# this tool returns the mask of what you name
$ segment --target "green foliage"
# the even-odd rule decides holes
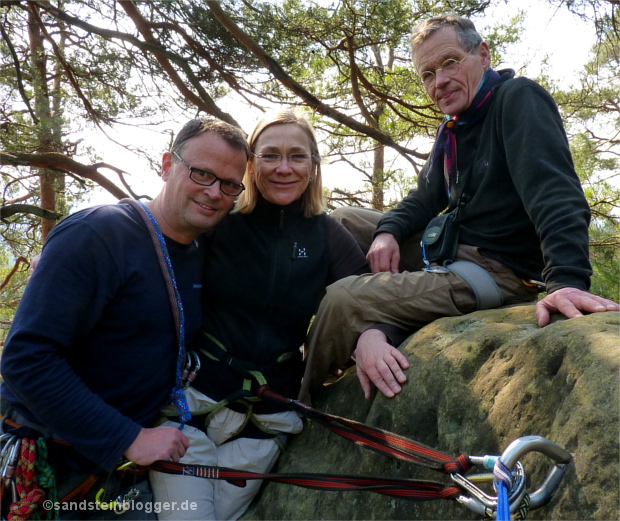
[[[53,150],[85,162],[116,162],[106,150],[92,151],[81,141],[86,131],[102,137],[109,128],[139,120],[150,127],[165,122],[167,129],[178,126],[179,118],[217,110],[234,120],[251,105],[261,111],[277,105],[303,106],[299,92],[269,72],[263,62],[224,27],[204,0],[118,2],[114,0],[63,0],[55,3],[11,2],[2,7],[3,38],[0,43],[0,144],[5,154]],[[475,19],[493,2],[482,0],[340,0],[316,2],[311,0],[223,0],[218,5],[297,85],[340,114],[390,136],[406,153],[385,147],[342,121],[311,110],[310,117],[322,137],[321,147],[327,160],[358,172],[366,187],[357,193],[348,193],[345,185],[330,195],[332,205],[357,204],[387,209],[395,204],[415,183],[415,177],[431,147],[442,114],[433,107],[411,65],[407,37],[413,25],[431,15],[450,10]],[[618,298],[618,227],[618,156],[620,65],[617,10],[602,0],[547,0],[582,15],[592,8],[599,42],[577,88],[562,91],[549,77],[538,78],[553,94],[564,116],[576,165],[593,212],[591,253],[596,275],[593,282],[595,291]],[[42,238],[38,218],[19,214],[0,224],[3,243],[0,252],[0,269],[4,275],[20,257],[27,259],[40,250]],[[18,199],[38,206],[41,202],[40,168],[2,166],[0,182],[3,205]],[[492,49],[493,65],[498,66],[509,46],[521,41],[523,14],[509,20],[499,20],[488,27],[477,25]],[[88,196],[94,184],[71,175],[58,185],[59,205],[65,195],[68,209]],[[46,72],[38,84],[28,29],[33,9],[41,15],[41,58]],[[2,297],[2,310],[10,310],[23,284],[23,264]],[[125,10],[132,5],[143,19],[138,25]],[[54,13],[56,6],[75,20],[66,20]],[[232,97],[245,103],[243,109],[229,103]],[[12,50],[19,64],[20,81]]]
[[[620,108],[617,102],[620,97],[620,41],[618,33],[611,26],[592,51],[592,59],[586,66],[578,87],[565,91],[554,88],[553,92],[564,117],[576,169],[592,211],[592,222],[590,228],[590,251],[594,274],[592,281],[592,292],[616,300],[620,297],[620,157],[617,150],[617,136],[620,129]]]
[[[492,52],[492,60],[491,67],[497,68],[499,64],[503,62],[503,56],[509,46],[518,43],[522,36],[525,13],[521,12],[520,14],[512,18],[506,23],[499,23],[485,30],[483,36],[485,40],[488,44]]]
[[[600,296],[611,299],[617,302],[620,300],[620,248],[618,247],[620,243],[620,227],[617,221],[614,223],[607,221],[596,221],[590,226],[591,250],[591,261],[594,273],[592,280],[591,292]]]
[[[0,248],[0,348],[5,340],[15,311],[19,303],[28,278],[28,263],[26,258],[22,257],[16,257],[6,245],[2,244]]]

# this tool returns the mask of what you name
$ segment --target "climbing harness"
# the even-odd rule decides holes
[[[433,264],[428,263],[423,269],[428,272],[435,273],[444,273],[453,272],[463,279],[468,285],[474,294],[476,299],[476,310],[482,310],[496,308],[506,304],[524,301],[522,297],[516,296],[505,298],[501,290],[494,279],[484,268],[470,261],[460,261],[450,262],[446,261],[443,265]],[[526,286],[532,288],[537,288],[539,292],[544,292],[546,289],[545,283],[539,281],[522,279],[522,283]]]
[[[206,433],[211,421],[219,411],[226,407],[238,412],[245,414],[245,420],[231,436],[228,441],[240,437],[251,437],[261,439],[273,439],[282,451],[284,447],[281,439],[282,433],[267,427],[259,421],[254,413],[255,404],[262,400],[250,391],[253,386],[259,386],[268,385],[263,373],[274,376],[289,369],[287,362],[294,362],[295,357],[300,357],[299,350],[284,353],[277,358],[274,363],[258,365],[242,360],[231,355],[222,343],[209,333],[203,332],[193,346],[197,350],[208,359],[228,366],[243,379],[242,388],[214,404],[198,410],[191,410],[191,419],[186,423]],[[186,371],[190,371],[190,366],[196,373],[200,368],[200,357],[195,351],[188,351],[194,361],[188,364]],[[164,412],[162,420],[179,421],[178,414],[170,412]],[[193,378],[189,372],[191,382],[195,377],[195,373]]]
[[[364,476],[300,473],[283,474],[279,473],[263,474],[215,466],[195,465],[164,461],[156,461],[147,469],[170,474],[221,480],[225,480],[237,486],[245,486],[246,481],[258,479],[291,484],[307,488],[330,491],[361,490],[418,501],[437,499],[454,499],[475,513],[501,521],[525,519],[528,511],[546,505],[561,482],[567,466],[572,460],[570,453],[541,436],[525,436],[512,442],[501,456],[469,456],[462,454],[455,458],[406,437],[341,417],[321,412],[298,401],[281,396],[269,390],[268,385],[262,384],[255,394],[256,398],[274,401],[308,419],[324,426],[333,432],[364,447],[387,456],[420,465],[450,475],[452,484],[433,481],[406,479],[393,479]],[[540,452],[556,462],[540,488],[531,494],[527,494],[525,471],[518,458],[529,452]],[[497,495],[492,495],[483,491],[478,485],[492,482],[496,485]],[[480,474],[464,475],[476,465],[494,471]]]
[[[495,281],[485,269],[470,261],[460,261],[450,262],[446,261],[443,265],[431,264],[428,263],[424,270],[433,273],[444,273],[453,272],[462,278],[469,286],[475,295],[476,301],[476,310],[482,310],[495,308],[504,304],[504,298],[501,290]]]

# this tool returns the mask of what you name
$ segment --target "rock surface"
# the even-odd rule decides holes
[[[336,383],[327,387],[314,403],[317,409],[398,433],[454,456],[463,453],[474,455],[501,454],[511,441],[525,435],[541,435],[567,449],[574,457],[558,490],[549,505],[529,513],[527,519],[580,520],[619,520],[619,423],[620,313],[600,313],[573,320],[558,319],[542,330],[536,326],[532,304],[477,312],[466,316],[440,319],[417,332],[400,347],[411,362],[403,392],[391,401],[379,394],[365,401],[353,367]],[[268,483],[243,519],[313,520],[318,519],[480,519],[456,501],[443,500],[418,502],[367,492],[329,492],[309,490],[286,484]],[[331,473],[448,481],[448,476],[377,454],[337,436],[320,425],[310,423],[300,435],[293,437],[273,472]],[[528,477],[528,492],[532,492],[540,486],[553,465],[551,459],[532,452],[521,459]]]

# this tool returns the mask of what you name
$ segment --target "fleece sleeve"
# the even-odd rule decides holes
[[[500,116],[497,120],[497,131],[501,136],[512,181],[535,228],[540,241],[544,264],[542,275],[549,292],[565,287],[573,287],[584,290],[588,290],[592,273],[589,260],[589,240],[588,229],[590,218],[590,210],[574,167],[567,139],[558,109],[550,95],[540,85],[521,77],[505,87],[498,102],[501,108]]]
[[[400,244],[412,235],[424,229],[430,220],[441,212],[448,206],[448,202],[443,177],[428,175],[428,161],[418,176],[418,185],[393,209],[387,212],[378,223],[375,235],[386,232],[393,234]]]
[[[111,469],[138,435],[141,427],[112,407],[85,385],[67,361],[67,354],[79,352],[82,340],[86,338],[120,284],[119,273],[112,254],[99,239],[96,232],[83,224],[74,227],[61,224],[45,244],[40,261],[25,291],[7,339],[2,358],[2,374],[5,383],[23,405],[43,424],[83,455],[104,469]],[[115,385],[114,361],[110,359],[110,365],[99,369],[106,372],[111,385]]]

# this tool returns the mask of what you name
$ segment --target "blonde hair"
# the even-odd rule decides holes
[[[304,217],[308,218],[323,213],[325,209],[320,162],[321,160],[313,127],[304,115],[297,113],[290,109],[282,109],[266,115],[259,121],[248,139],[250,154],[243,180],[246,189],[239,197],[233,211],[245,214],[251,213],[255,208],[258,201],[259,190],[252,180],[252,176],[256,159],[254,155],[256,143],[261,133],[267,128],[275,125],[286,124],[298,124],[308,136],[310,142],[313,174],[311,171],[312,180],[302,195],[302,208]]]

